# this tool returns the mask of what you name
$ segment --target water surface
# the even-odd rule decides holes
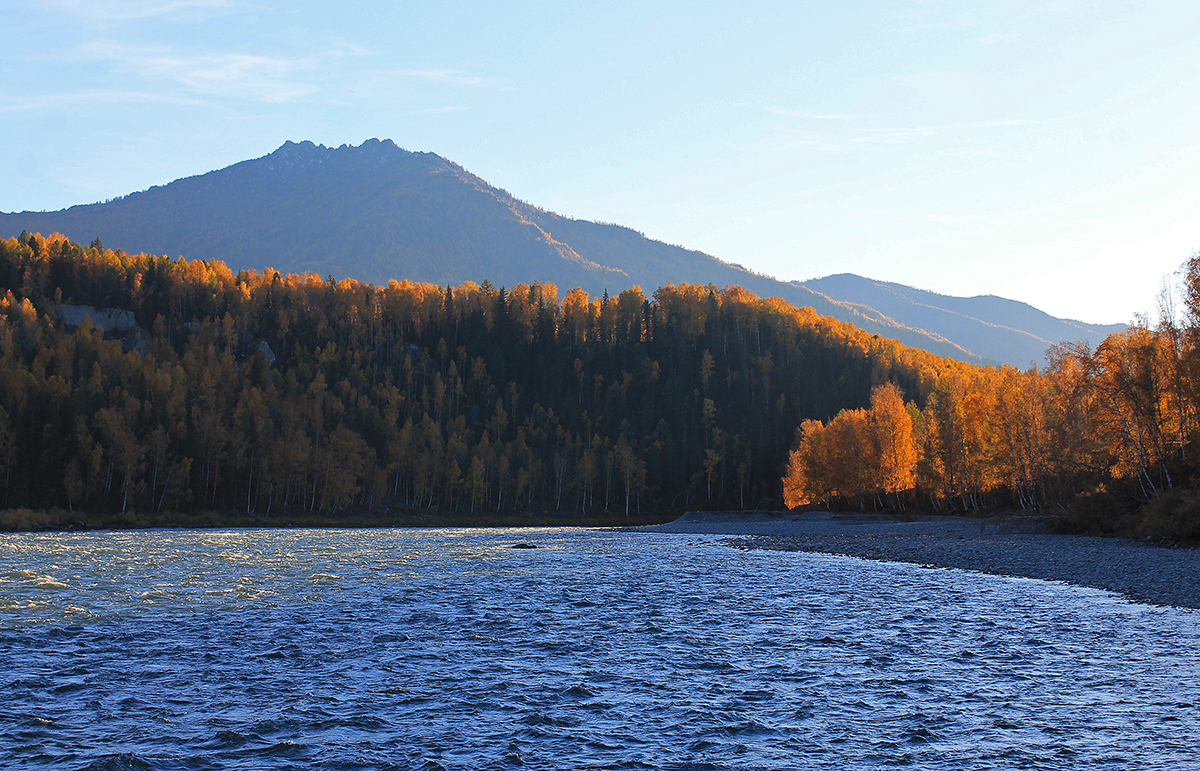
[[[704,536],[605,533],[561,530],[236,530],[1,535],[0,547],[0,766],[122,769],[665,768],[669,769],[878,768],[1200,768],[1200,613],[1139,605],[1091,588],[818,555],[736,551]],[[536,543],[538,549],[509,549],[517,541]]]

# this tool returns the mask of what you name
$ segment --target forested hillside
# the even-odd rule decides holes
[[[972,363],[1041,364],[1045,347],[1063,340],[1099,342],[1105,332],[1092,326],[1063,324],[1027,307],[998,322],[977,302],[988,298],[939,298],[955,303],[953,314],[929,313],[929,293],[860,279],[847,289],[845,282],[785,282],[749,271],[701,252],[657,241],[627,227],[564,217],[522,201],[434,153],[407,152],[388,140],[369,140],[357,147],[287,142],[269,155],[104,202],[52,212],[0,213],[0,236],[12,237],[23,231],[60,232],[84,244],[96,238],[124,250],[222,260],[233,270],[273,268],[384,284],[396,276],[443,286],[488,279],[497,285],[513,286],[537,280],[612,296],[633,286],[656,287],[671,282],[741,286],[763,297],[778,297],[911,346]],[[874,292],[880,285],[902,290],[899,294]],[[1034,331],[1022,326],[1031,316],[1023,310],[1033,311]],[[822,292],[825,285],[837,289],[836,299]],[[805,269],[821,270],[819,261]],[[887,308],[872,306],[878,298]]]
[[[1110,335],[1094,349],[1084,344],[1058,346],[1052,351],[1046,371],[985,368],[963,369],[941,378],[918,411],[890,384],[875,389],[870,408],[845,410],[828,421],[808,420],[802,426],[785,481],[785,500],[792,506],[814,503],[869,509],[901,509],[914,503],[946,511],[976,512],[1003,505],[1056,514],[1065,529],[1200,542],[1200,257],[1195,255],[1187,265],[1182,324],[1168,307],[1156,327],[1143,323]]]
[[[390,510],[453,511],[481,517],[499,512],[552,511],[578,516],[604,511],[643,515],[699,508],[774,508],[782,505],[782,477],[797,425],[868,405],[873,385],[892,382],[918,410],[941,379],[968,366],[913,349],[775,299],[760,299],[738,287],[668,285],[646,295],[637,287],[607,298],[539,283],[502,288],[469,282],[453,287],[392,281],[385,286],[274,272],[232,271],[220,261],[174,259],[82,246],[59,236],[0,240],[0,506],[156,518],[173,511],[241,511],[268,518],[294,513]]]

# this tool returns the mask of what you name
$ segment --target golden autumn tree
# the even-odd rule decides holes
[[[879,493],[891,497],[894,505],[901,506],[902,502],[901,494],[914,486],[914,474],[917,458],[917,450],[913,428],[913,421],[900,390],[895,384],[889,382],[876,387],[872,393],[869,420],[875,445],[875,456],[878,467],[877,480]]]
[[[878,508],[888,496],[894,506],[902,505],[902,494],[913,487],[917,450],[912,419],[899,388],[890,382],[873,388],[870,409],[843,410],[826,425],[818,421],[805,421],[800,428],[797,448],[790,453],[784,484],[785,504],[791,507],[819,502],[827,503],[835,497],[854,502],[860,510],[868,505]]]
[[[816,503],[828,503],[834,492],[831,482],[830,463],[825,426],[821,421],[807,420],[798,428],[799,440],[797,448],[790,452],[786,475],[784,479],[784,503],[789,508]]]

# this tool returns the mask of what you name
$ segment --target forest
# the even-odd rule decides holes
[[[1200,446],[1200,254],[1195,254],[1184,267],[1179,307],[1168,289],[1161,296],[1157,325],[1141,319],[1124,331],[1110,335],[1093,350],[1083,343],[1062,343],[1051,349],[1046,371],[975,367],[947,371],[922,398],[923,406],[904,401],[902,391],[890,383],[876,386],[868,406],[843,410],[828,420],[804,420],[789,458],[784,494],[786,505],[903,510],[911,506],[950,513],[974,514],[1001,508],[1052,515],[1059,530],[1200,542]]]
[[[385,286],[265,270],[232,272],[221,262],[125,253],[94,242],[86,247],[60,236],[23,235],[0,244],[0,509],[29,513],[15,524],[37,525],[37,512],[56,511],[64,522],[154,524],[237,513],[251,521],[349,521],[371,516],[421,514],[415,521],[526,522],[531,514],[553,514],[552,522],[658,520],[689,509],[777,509],[783,505],[783,475],[799,424],[868,406],[873,386],[893,382],[918,409],[944,379],[969,368],[775,299],[761,299],[738,287],[667,285],[646,296],[638,287],[600,298],[544,282],[496,288],[487,281],[451,287],[392,280]]]
[[[24,235],[0,242],[0,501],[8,526],[231,522],[325,522],[582,523],[663,520],[686,510],[820,508],[978,515],[999,510],[1049,514],[1061,529],[1189,540],[1200,539],[1200,498],[1195,494],[1200,378],[1200,255],[1187,264],[1182,312],[1112,335],[1095,348],[1068,342],[1054,347],[1046,370],[975,366],[936,356],[742,288],[669,284],[646,296],[639,287],[601,298],[541,282],[496,288],[489,282],[444,286],[392,280],[386,286],[266,270],[232,272],[220,261],[135,255],[57,236]]]

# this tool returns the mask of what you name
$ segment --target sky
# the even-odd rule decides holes
[[[405,149],[436,152],[527,202],[573,217],[613,222],[788,281],[848,272],[954,295],[995,294],[1025,301],[1058,316],[1111,324],[1153,311],[1161,288],[1200,245],[1200,4],[1192,2],[941,2],[933,0],[810,2],[373,2],[343,3],[258,0],[0,0],[6,43],[0,54],[0,211],[51,210],[103,200],[267,154],[287,140],[356,145],[369,138],[390,138]]]

